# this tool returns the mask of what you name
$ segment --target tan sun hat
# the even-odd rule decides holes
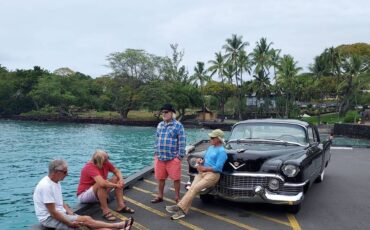
[[[224,136],[224,132],[220,129],[216,129],[214,130],[210,133],[207,134],[212,138],[213,138],[217,137],[222,143],[225,143],[224,138],[223,140]]]

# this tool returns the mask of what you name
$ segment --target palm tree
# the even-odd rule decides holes
[[[257,98],[259,99],[264,98],[265,100],[269,96],[271,84],[269,79],[270,69],[271,65],[272,67],[273,50],[271,47],[272,43],[267,43],[267,38],[261,38],[259,42],[257,42],[255,47],[252,53],[252,62],[255,67],[253,76],[255,79],[256,83],[254,84]]]
[[[204,67],[204,62],[200,62],[198,61],[196,66],[194,68],[194,72],[195,72],[194,76],[199,80],[200,84],[200,89],[202,97],[202,106],[203,116],[203,120],[205,120],[205,118],[204,113],[206,109],[204,91],[203,93],[204,84],[210,80],[210,77],[206,75],[206,71]]]
[[[327,48],[324,52],[324,54],[326,58],[327,65],[329,66],[329,70],[331,74],[335,77],[337,85],[336,94],[337,109],[338,115],[339,117],[339,86],[341,78],[341,58],[342,60],[340,53],[333,47],[329,47],[331,48]]]
[[[265,76],[263,77],[268,77],[270,72],[270,68],[273,62],[272,60],[273,58],[274,52],[271,46],[274,43],[267,43],[267,39],[265,38],[261,38],[259,42],[256,43],[256,47],[254,49],[252,53],[252,61],[255,66],[255,74],[262,74]]]
[[[215,60],[211,60],[208,62],[212,65],[207,70],[211,72],[211,75],[209,76],[213,76],[217,71],[217,73],[222,82],[222,92],[223,92],[220,98],[220,102],[221,108],[222,117],[221,120],[223,121],[225,116],[225,112],[224,108],[225,103],[226,103],[224,95],[225,89],[224,75],[225,61],[224,56],[220,53],[222,52],[217,52],[219,53],[215,53]]]
[[[316,56],[314,60],[314,64],[309,67],[309,69],[314,76],[315,78],[315,82],[316,88],[318,88],[320,93],[319,98],[320,103],[318,111],[319,112],[318,117],[318,124],[320,124],[321,108],[321,104],[323,100],[323,86],[319,83],[322,83],[320,81],[323,76],[328,73],[328,66],[324,55],[319,55],[321,56]]]
[[[354,95],[356,91],[358,91],[360,84],[358,81],[358,76],[362,73],[368,71],[369,67],[369,63],[359,55],[352,55],[343,59],[342,66],[344,73],[343,72],[345,80],[341,83],[341,87],[344,89],[343,95],[344,93],[343,101],[341,102],[339,111],[342,116],[349,108],[350,104],[350,100]]]
[[[281,50],[279,49],[272,49],[271,54],[271,59],[274,72],[274,79],[276,82],[277,71],[278,70],[276,70],[279,63],[281,57],[280,56]]]
[[[234,65],[236,69],[235,74],[235,79],[236,85],[238,89],[239,95],[238,112],[239,120],[243,119],[242,118],[241,113],[241,94],[238,82],[238,73],[240,72],[238,69],[238,60],[241,53],[248,44],[248,43],[242,41],[242,36],[238,36],[234,33],[231,38],[226,39],[227,44],[223,46],[226,52],[226,57],[228,58],[228,62],[229,62]]]
[[[280,87],[285,95],[286,104],[285,105],[285,117],[289,119],[289,108],[288,104],[292,104],[294,102],[295,98],[295,93],[298,85],[297,76],[298,72],[303,68],[297,67],[297,62],[295,62],[293,57],[289,55],[284,55],[280,60],[277,66],[277,72],[276,85],[280,86]]]
[[[240,74],[240,79],[239,77],[240,83],[241,86],[243,83],[243,72],[248,72],[246,73],[251,74],[252,67],[252,63],[249,56],[247,54],[245,50],[242,50],[240,53],[239,57],[238,55],[238,60],[237,64],[238,66],[238,70]]]

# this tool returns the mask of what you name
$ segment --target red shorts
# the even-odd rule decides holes
[[[162,161],[158,160],[157,156],[155,156],[154,167],[155,172],[155,176],[157,180],[164,180],[168,177],[173,180],[180,180],[181,178],[181,160],[177,158],[175,158],[169,161]]]

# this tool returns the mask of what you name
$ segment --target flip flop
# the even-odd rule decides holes
[[[131,217],[126,220],[124,225],[122,229],[121,227],[121,230],[130,230],[134,222],[134,218],[132,217]]]
[[[102,216],[105,220],[110,221],[115,221],[118,219],[110,212],[105,213],[107,214],[103,214],[103,216]]]
[[[128,213],[132,214],[136,212],[132,209],[126,206],[120,210],[119,210],[115,212],[122,213]]]
[[[153,199],[152,198],[151,203],[158,203],[163,202],[163,198],[159,197],[157,197]]]

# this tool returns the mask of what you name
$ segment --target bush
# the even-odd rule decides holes
[[[357,111],[355,111],[351,110],[353,111],[348,111],[345,116],[344,121],[346,123],[356,123],[359,119],[360,117]]]

